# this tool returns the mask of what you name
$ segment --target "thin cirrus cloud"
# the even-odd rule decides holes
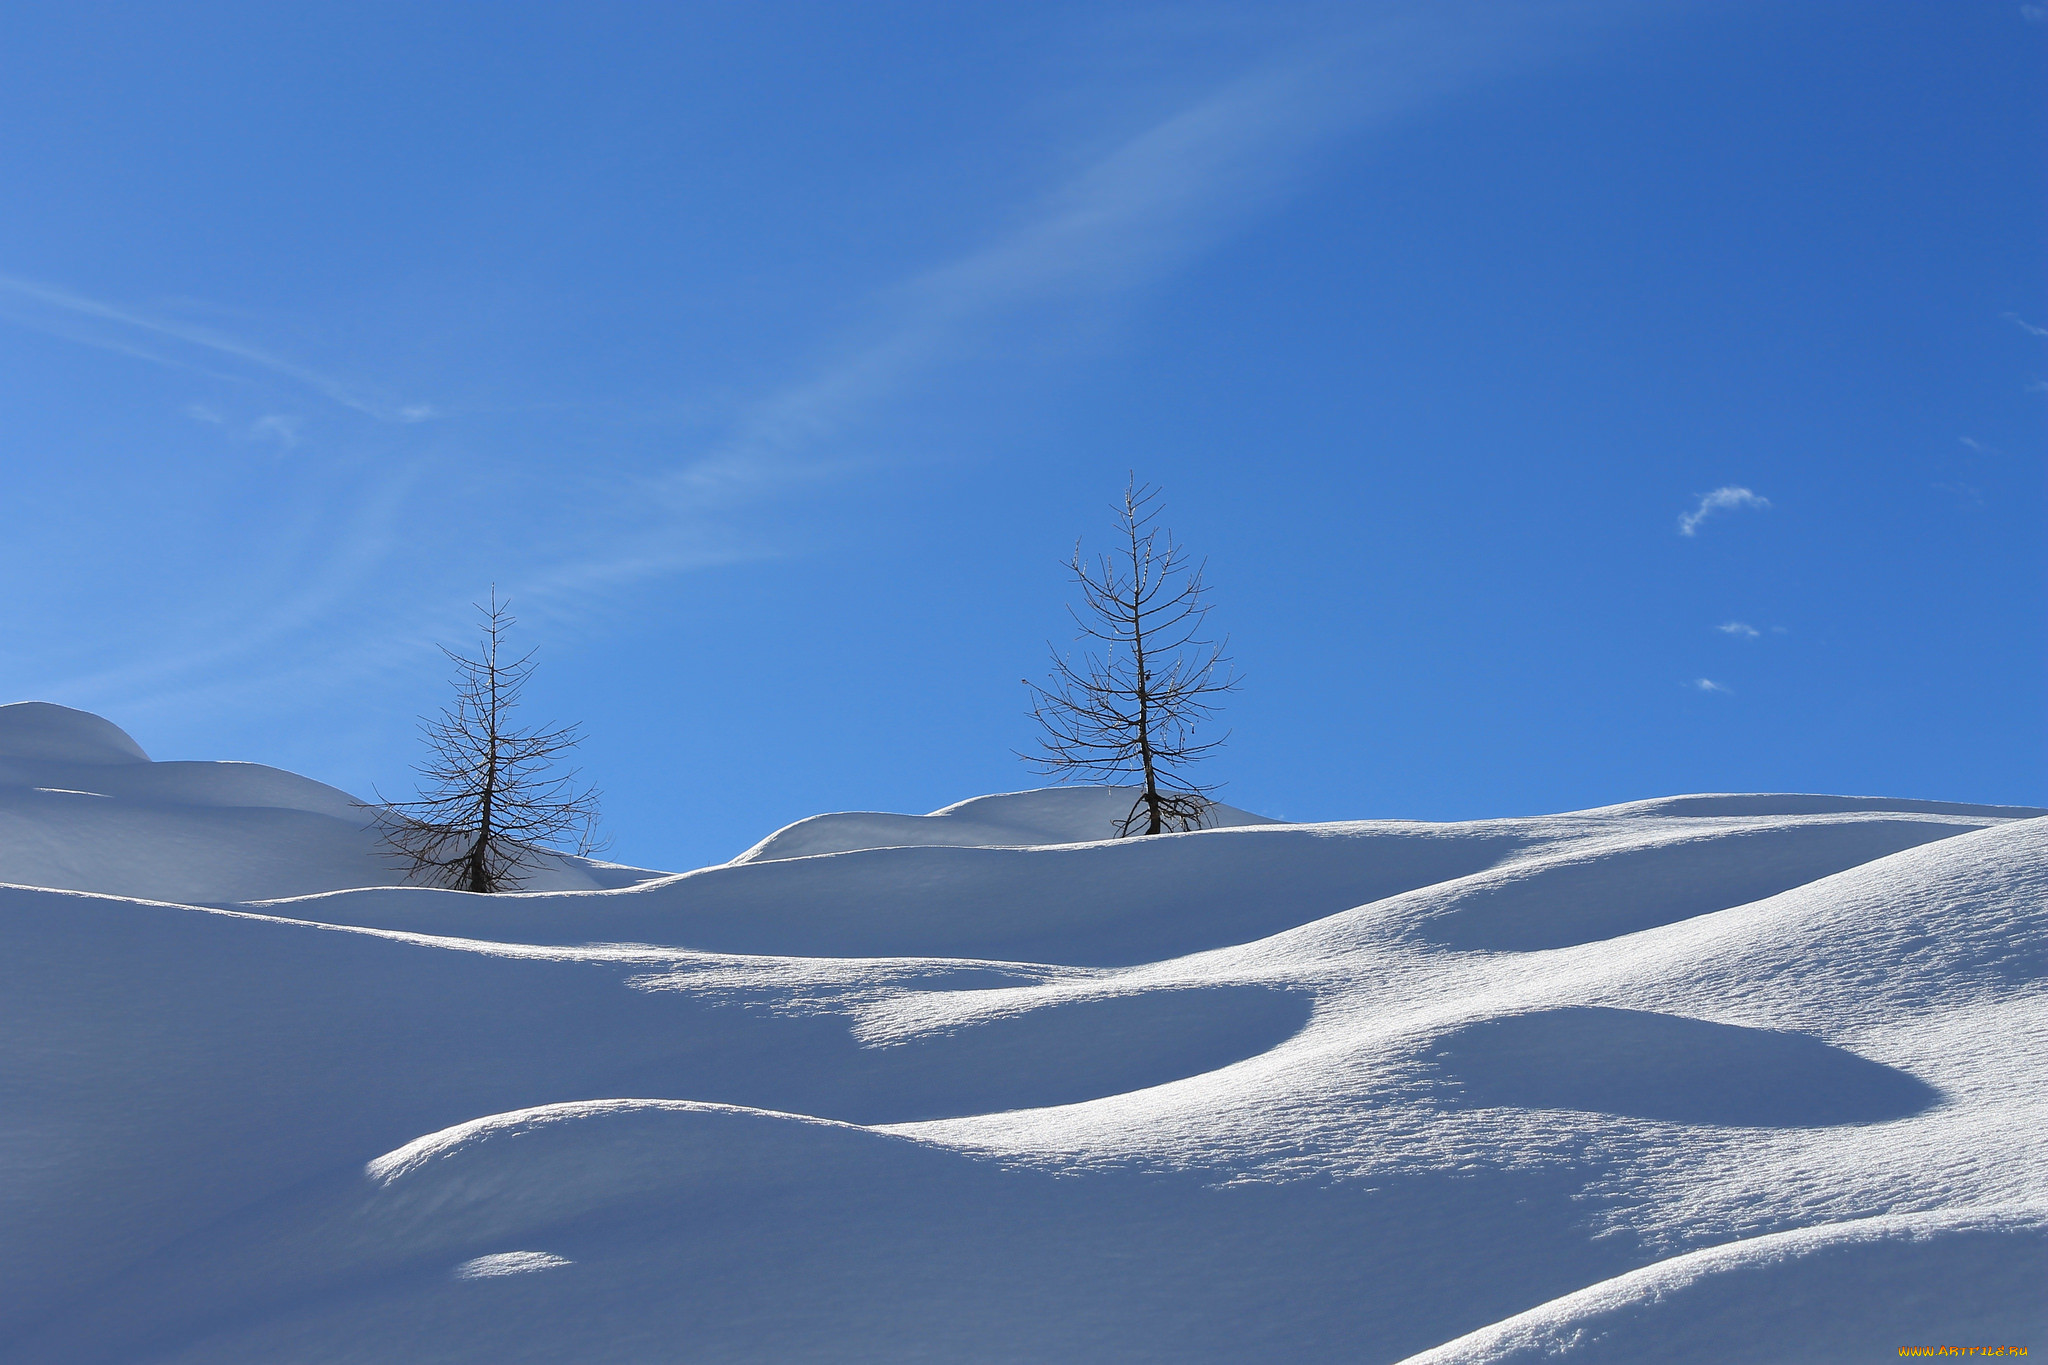
[[[1724,486],[1702,496],[1698,506],[1692,511],[1681,514],[1678,520],[1679,534],[1690,537],[1696,535],[1698,527],[1710,516],[1718,512],[1746,508],[1761,510],[1771,507],[1770,501],[1745,487]]]
[[[661,478],[653,492],[668,503],[702,508],[767,485],[818,477],[813,451],[830,448],[877,404],[914,388],[1021,312],[1066,300],[1100,301],[1124,296],[1191,262],[1286,196],[1334,143],[1398,119],[1501,73],[1563,52],[1626,10],[1597,0],[1540,11],[1498,4],[1416,4],[1384,10],[1374,19],[1282,53],[1155,120],[1089,163],[1025,213],[1015,228],[912,275],[886,293],[879,317],[824,367],[755,403],[714,448]]]
[[[1040,201],[1011,229],[904,279],[885,294],[877,316],[821,368],[750,405],[713,447],[650,479],[639,505],[661,509],[660,524],[629,535],[608,534],[587,558],[559,563],[526,583],[528,593],[549,600],[600,584],[612,588],[694,563],[706,520],[745,504],[842,478],[864,466],[847,451],[878,406],[915,391],[1021,313],[1065,301],[1118,299],[1185,264],[1279,198],[1330,140],[1376,117],[1390,117],[1519,56],[1491,42],[1453,42],[1424,25],[1356,32],[1341,46],[1274,60],[1161,117],[1109,150]],[[1358,79],[1367,64],[1385,68],[1386,80]]]
[[[1715,627],[1718,631],[1736,637],[1753,639],[1759,636],[1760,632],[1753,626],[1741,621],[1730,621]]]
[[[281,680],[296,678],[300,695],[350,685],[404,654],[421,631],[410,626],[437,608],[431,598],[379,601],[371,614],[382,618],[371,631],[350,625],[403,529],[408,506],[418,497],[418,470],[405,467],[379,481],[361,497],[316,513],[331,534],[288,538],[299,544],[318,546],[318,558],[311,574],[291,574],[273,560],[277,572],[250,574],[236,592],[214,602],[159,638],[159,647],[127,651],[115,664],[54,672],[36,681],[37,689],[62,693],[93,709],[114,706],[133,714],[151,714],[201,702],[246,702],[272,692]],[[295,645],[316,622],[333,648],[308,654]]]
[[[1711,679],[1702,677],[1695,680],[1693,686],[1699,691],[1713,693],[1729,694],[1731,689]]]
[[[431,404],[392,402],[366,394],[358,388],[213,329],[148,315],[112,305],[55,286],[0,274],[0,316],[34,330],[161,365],[231,378],[174,353],[180,347],[198,351],[201,355],[234,360],[302,384],[338,404],[381,421],[413,423],[437,416]]]

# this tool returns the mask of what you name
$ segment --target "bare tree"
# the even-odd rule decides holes
[[[581,741],[577,726],[530,729],[513,724],[512,715],[534,668],[532,651],[509,659],[504,640],[515,620],[493,590],[489,606],[476,605],[482,616],[480,644],[474,656],[442,648],[454,665],[455,702],[420,724],[430,755],[416,770],[423,780],[419,800],[387,803],[380,822],[383,841],[416,883],[484,893],[516,890],[540,860],[569,840],[577,854],[592,852],[599,793],[576,784],[576,771],[551,776],[552,761]]]
[[[1084,558],[1079,540],[1069,567],[1081,592],[1081,606],[1069,608],[1085,646],[1078,661],[1053,648],[1049,687],[1024,681],[1031,692],[1031,713],[1043,729],[1039,755],[1021,755],[1047,772],[1105,780],[1142,779],[1142,791],[1118,827],[1119,836],[1200,828],[1215,787],[1191,782],[1181,770],[1207,756],[1229,736],[1198,743],[1195,728],[1213,715],[1216,697],[1239,686],[1222,642],[1201,638],[1209,607],[1205,599],[1204,562],[1191,565],[1182,546],[1157,524],[1160,490],[1136,484],[1133,474],[1120,505],[1115,548],[1091,563]]]

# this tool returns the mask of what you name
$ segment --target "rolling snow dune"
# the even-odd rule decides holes
[[[377,808],[325,784],[260,764],[232,762],[155,762],[124,732],[100,717],[46,703],[28,702],[0,706],[0,882],[212,905],[294,896],[341,888],[402,884],[403,876],[370,827]],[[585,859],[547,855],[526,880],[532,889],[583,890],[629,885],[654,874]]]
[[[1101,966],[1131,965],[1240,942],[1378,898],[1491,867],[1524,843],[1516,833],[1488,827],[1436,828],[1385,822],[1333,837],[1329,827],[1267,826],[1039,848],[907,846],[719,866],[597,897],[530,895],[483,905],[458,893],[353,891],[266,904],[273,914],[431,933],[557,943],[638,942],[731,953],[845,957],[953,957]]]
[[[147,753],[123,730],[101,717],[50,703],[30,701],[0,706],[0,754],[27,761],[103,765],[119,765],[150,762]]]
[[[1575,1110],[1664,1120],[1683,1124],[1789,1128],[1879,1122],[1919,1114],[1940,1100],[1939,1091],[1910,1075],[1804,1034],[1717,1023],[1654,1012],[1576,1006],[1481,1019],[1439,1039],[1432,1057],[1462,1103],[1479,1107]]]
[[[1113,837],[1134,808],[1138,788],[1095,787],[1046,789],[970,799],[920,817],[864,811],[812,816],[778,830],[733,861],[743,863],[895,846],[1030,846],[1099,841]],[[1216,802],[1204,814],[1203,828],[1216,829],[1280,823]]]
[[[1923,1344],[2042,1348],[2048,1079],[2048,823],[2038,811],[1862,797],[1706,794],[1509,821],[1279,825],[1235,812],[1217,829],[1123,841],[1098,837],[1125,791],[1054,789],[967,801],[929,816],[844,815],[797,822],[729,864],[676,876],[563,860],[556,885],[498,898],[393,886],[341,792],[254,764],[157,764],[102,719],[33,703],[1,711],[0,1038],[0,1362],[1246,1361],[1863,1360]]]
[[[1593,1286],[1417,1356],[1407,1365],[1517,1365],[1558,1360],[1595,1365],[1599,1362],[1777,1362],[1796,1349],[1799,1360],[1852,1362],[1899,1357],[1901,1347],[2010,1346],[2040,1341],[2048,1331],[2048,1208],[1877,1217],[1758,1237],[1673,1258]]]

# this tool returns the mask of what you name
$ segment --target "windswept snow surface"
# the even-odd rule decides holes
[[[391,886],[345,794],[253,764],[153,764],[113,725],[60,708],[0,708],[0,917],[0,1362],[1310,1361],[1857,1361],[1935,1345],[2048,1347],[2048,1019],[2043,982],[2048,823],[2034,810],[1823,796],[1709,795],[1473,824],[1258,822],[1134,840],[1097,839],[1096,822],[1128,794],[1093,788],[982,798],[927,816],[836,815],[790,826],[728,865],[670,876],[565,861],[586,883],[497,898]]]

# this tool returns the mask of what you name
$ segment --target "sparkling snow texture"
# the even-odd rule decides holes
[[[347,794],[258,764],[157,763],[101,718],[33,702],[0,710],[0,1362],[1306,1361],[1855,1361],[1922,1345],[2048,1345],[2048,1012],[2043,983],[2048,824],[2036,810],[1826,796],[1689,796],[1523,820],[1285,825],[1226,810],[1217,829],[1123,841],[1103,837],[1129,796],[1096,787],[981,798],[927,816],[823,815],[777,832],[730,864],[675,876],[563,858],[531,893],[493,898],[399,886]]]

